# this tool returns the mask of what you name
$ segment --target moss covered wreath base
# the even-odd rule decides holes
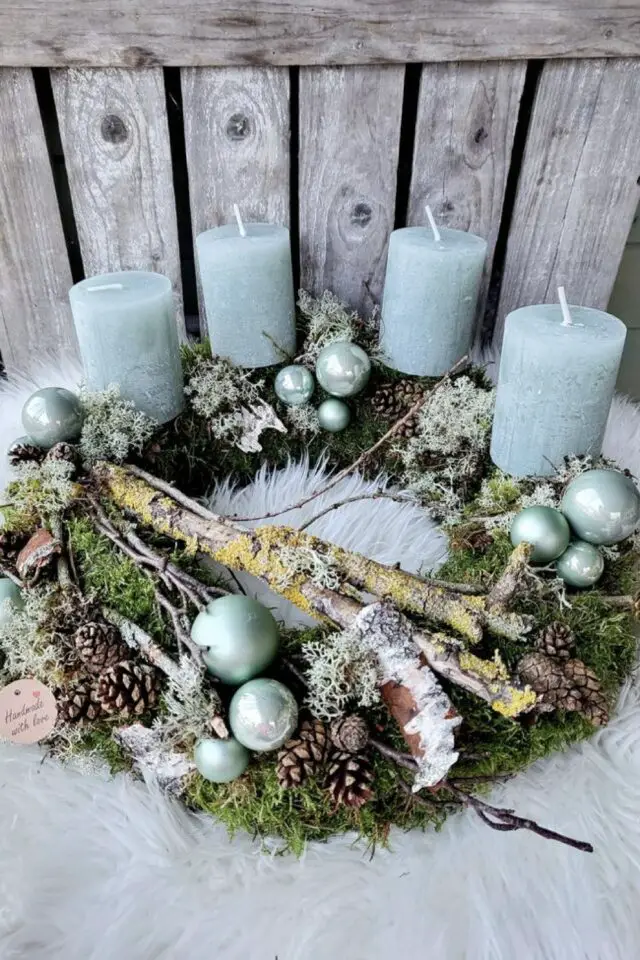
[[[635,660],[640,546],[637,535],[606,552],[606,571],[597,588],[572,592],[551,569],[531,566],[526,545],[513,549],[507,532],[517,511],[534,504],[557,506],[568,481],[594,464],[575,458],[545,480],[516,481],[499,473],[488,460],[493,394],[481,371],[461,363],[439,382],[396,376],[375,362],[369,388],[355,400],[351,427],[336,435],[321,434],[313,407],[285,408],[273,394],[274,371],[242,371],[210,355],[206,344],[184,348],[187,408],[175,422],[160,429],[120,398],[116,389],[83,396],[84,426],[78,445],[59,444],[47,453],[18,443],[10,452],[16,474],[5,492],[0,540],[0,573],[22,587],[23,605],[7,605],[0,620],[1,681],[35,676],[56,692],[59,722],[46,744],[55,757],[93,769],[106,760],[113,770],[146,771],[189,806],[299,853],[307,842],[354,830],[372,844],[385,843],[390,828],[439,827],[451,810],[469,805],[488,825],[504,831],[523,829],[590,851],[589,841],[565,837],[481,799],[488,785],[593,732],[606,717]],[[355,471],[376,477],[383,468],[405,499],[412,499],[441,522],[449,537],[449,558],[434,578],[405,573],[400,543],[396,566],[385,566],[321,540],[311,532],[321,510],[299,530],[277,524],[278,517],[219,517],[202,505],[213,476],[247,483],[263,461],[277,467],[306,451],[313,458],[327,453],[333,474],[305,505]],[[233,572],[248,572],[319,621],[315,629],[281,631],[280,655],[267,673],[290,687],[300,707],[300,728],[280,751],[254,755],[245,774],[226,784],[208,782],[194,769],[193,752],[199,739],[227,736],[230,691],[206,672],[189,626],[209,601],[240,588]],[[326,294],[317,301],[303,294],[299,303],[304,349],[298,361],[312,366],[319,350],[334,339],[352,339],[374,355],[375,329]],[[366,498],[400,497],[388,485]]]

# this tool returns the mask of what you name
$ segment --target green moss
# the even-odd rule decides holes
[[[130,770],[132,766],[131,758],[127,756],[119,745],[112,737],[112,730],[114,723],[102,722],[94,725],[84,733],[74,745],[71,755],[75,753],[95,753],[107,763],[112,774]]]

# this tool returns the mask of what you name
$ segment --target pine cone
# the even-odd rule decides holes
[[[108,669],[99,680],[97,687],[97,695],[105,713],[112,715],[119,714],[126,716],[138,716],[157,703],[159,691],[159,677],[155,670],[148,665],[124,661]]]
[[[21,437],[13,442],[8,449],[7,454],[9,461],[12,466],[17,466],[21,463],[28,462],[33,462],[40,463],[43,459],[45,455],[45,451],[26,437]]]
[[[558,657],[564,659],[568,659],[572,650],[575,645],[575,637],[570,627],[562,622],[556,621],[547,626],[539,635],[536,645],[539,650],[550,657]]]
[[[607,700],[602,693],[599,681],[595,673],[580,660],[574,659],[563,661],[540,652],[533,652],[525,655],[518,664],[518,671],[522,680],[530,685],[540,698],[537,708],[539,712],[547,712],[557,709],[580,713],[596,725],[606,724],[608,717]]]
[[[572,683],[572,689],[569,693],[574,695],[578,690],[580,702],[579,712],[596,725],[605,725],[608,721],[608,706],[606,698],[602,692],[600,681],[594,671],[589,668],[580,659],[570,659],[564,665],[565,675]]]
[[[373,790],[371,785],[373,781],[373,772],[369,761],[365,755],[354,755],[336,750],[331,756],[327,783],[327,787],[337,805],[343,804],[350,807],[359,808],[373,797]]]
[[[366,748],[369,738],[369,731],[366,722],[357,715],[353,714],[333,721],[330,727],[330,737],[333,744],[340,752],[358,754]]]
[[[89,683],[82,682],[63,692],[58,701],[58,716],[64,723],[80,723],[96,721],[102,714],[102,705],[98,699],[95,687]]]
[[[46,460],[51,460],[65,462],[72,464],[76,469],[79,461],[79,456],[77,448],[73,445],[67,442],[59,442],[49,449],[46,455]]]
[[[407,412],[409,408],[426,395],[426,391],[423,383],[407,378],[381,385],[372,396],[371,402],[373,410],[380,416],[388,420],[398,420]],[[398,435],[409,438],[415,435],[417,423],[417,415],[399,429]]]
[[[278,754],[277,761],[277,776],[281,787],[288,789],[300,786],[308,777],[316,775],[320,770],[326,758],[328,742],[326,726],[321,720],[315,719],[304,719],[296,736],[286,742]]]
[[[122,661],[126,660],[129,654],[129,649],[122,639],[119,631],[113,624],[92,621],[82,625],[75,631],[74,640],[76,650],[90,672],[98,675]]]
[[[9,531],[5,532],[0,532],[0,559],[7,563],[15,565],[18,556],[27,539],[24,535],[20,535]]]

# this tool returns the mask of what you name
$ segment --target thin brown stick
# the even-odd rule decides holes
[[[414,504],[418,502],[407,497],[403,497],[383,492],[355,495],[333,503],[317,513],[298,528],[301,531],[308,529],[311,525],[324,516],[350,503],[367,500],[385,499],[400,503]]]
[[[256,521],[268,519],[281,515],[292,510],[298,509],[332,489],[344,479],[359,468],[374,454],[400,431],[402,427],[414,417],[418,412],[450,378],[455,373],[467,365],[469,357],[465,355],[435,384],[427,396],[421,398],[413,404],[406,414],[393,424],[387,432],[372,446],[359,455],[354,462],[336,474],[325,486],[294,504],[260,516],[236,516],[232,518],[235,522]]]
[[[432,586],[450,590],[455,593],[459,593],[463,595],[476,596],[487,594],[487,588],[479,584],[452,583],[448,581],[435,578],[420,578],[425,580]]]
[[[186,509],[205,520],[215,519],[217,521],[223,519],[213,513],[197,501],[187,496],[174,486],[149,473],[141,468],[127,463],[126,468],[127,472],[143,480],[160,492],[169,496]]]
[[[391,760],[398,765],[415,773],[417,769],[417,762],[411,754],[401,752],[378,740],[373,738],[369,738],[369,744],[378,752],[387,759]]]

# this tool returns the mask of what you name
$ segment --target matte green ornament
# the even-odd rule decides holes
[[[596,546],[584,541],[577,540],[572,542],[558,560],[556,566],[556,572],[566,584],[578,588],[584,588],[592,586],[600,579],[604,570],[604,558]]]
[[[339,341],[328,345],[321,350],[316,361],[316,376],[319,383],[326,392],[337,397],[348,397],[356,395],[364,389],[369,379],[371,367],[369,358],[363,349],[354,343],[343,341]]]
[[[15,608],[20,609],[24,608],[24,602],[21,589],[13,581],[8,578],[0,578],[0,628],[8,623],[12,617]]]
[[[246,748],[259,752],[266,752],[276,750],[290,737],[297,727],[298,717],[298,706],[292,693],[285,685],[278,681],[265,678],[250,680],[236,691],[231,701],[229,709],[229,724],[234,735]]]
[[[30,396],[24,405],[22,412],[22,423],[28,435],[35,444],[48,449],[60,442],[73,442],[79,439],[83,421],[83,415],[81,403],[78,397],[70,391],[60,387],[51,387],[39,390]]]
[[[217,599],[209,603],[204,611],[198,614],[192,626],[191,637],[197,645],[208,648],[203,654],[203,659],[209,671],[225,683],[239,685],[262,672],[275,658],[279,645],[279,631],[277,623],[268,609],[250,597],[234,594]]]
[[[640,519],[640,496],[632,480],[620,471],[603,469],[589,470],[578,476],[568,485],[561,503],[561,508],[577,537],[592,544],[611,545],[622,541],[633,533]]]
[[[346,403],[336,398],[332,398],[324,401],[319,407],[317,411],[319,421],[322,428],[333,433],[339,432],[345,429],[349,424],[351,417],[350,410]]]
[[[515,546],[523,542],[528,543],[534,548],[530,558],[532,562],[544,564],[552,561],[559,557],[567,549],[570,539],[570,531],[568,522],[560,511],[548,506],[532,506],[524,509],[517,514],[512,523],[510,531],[511,542]]]
[[[312,373],[304,366],[297,364],[285,366],[277,375],[274,387],[277,396],[284,403],[290,406],[297,406],[307,403],[313,394],[315,387],[315,381]]]
[[[244,773],[250,761],[249,751],[233,737],[225,739],[203,739],[197,743],[194,753],[194,760],[197,770],[206,780],[216,783],[226,783],[234,780]]]

